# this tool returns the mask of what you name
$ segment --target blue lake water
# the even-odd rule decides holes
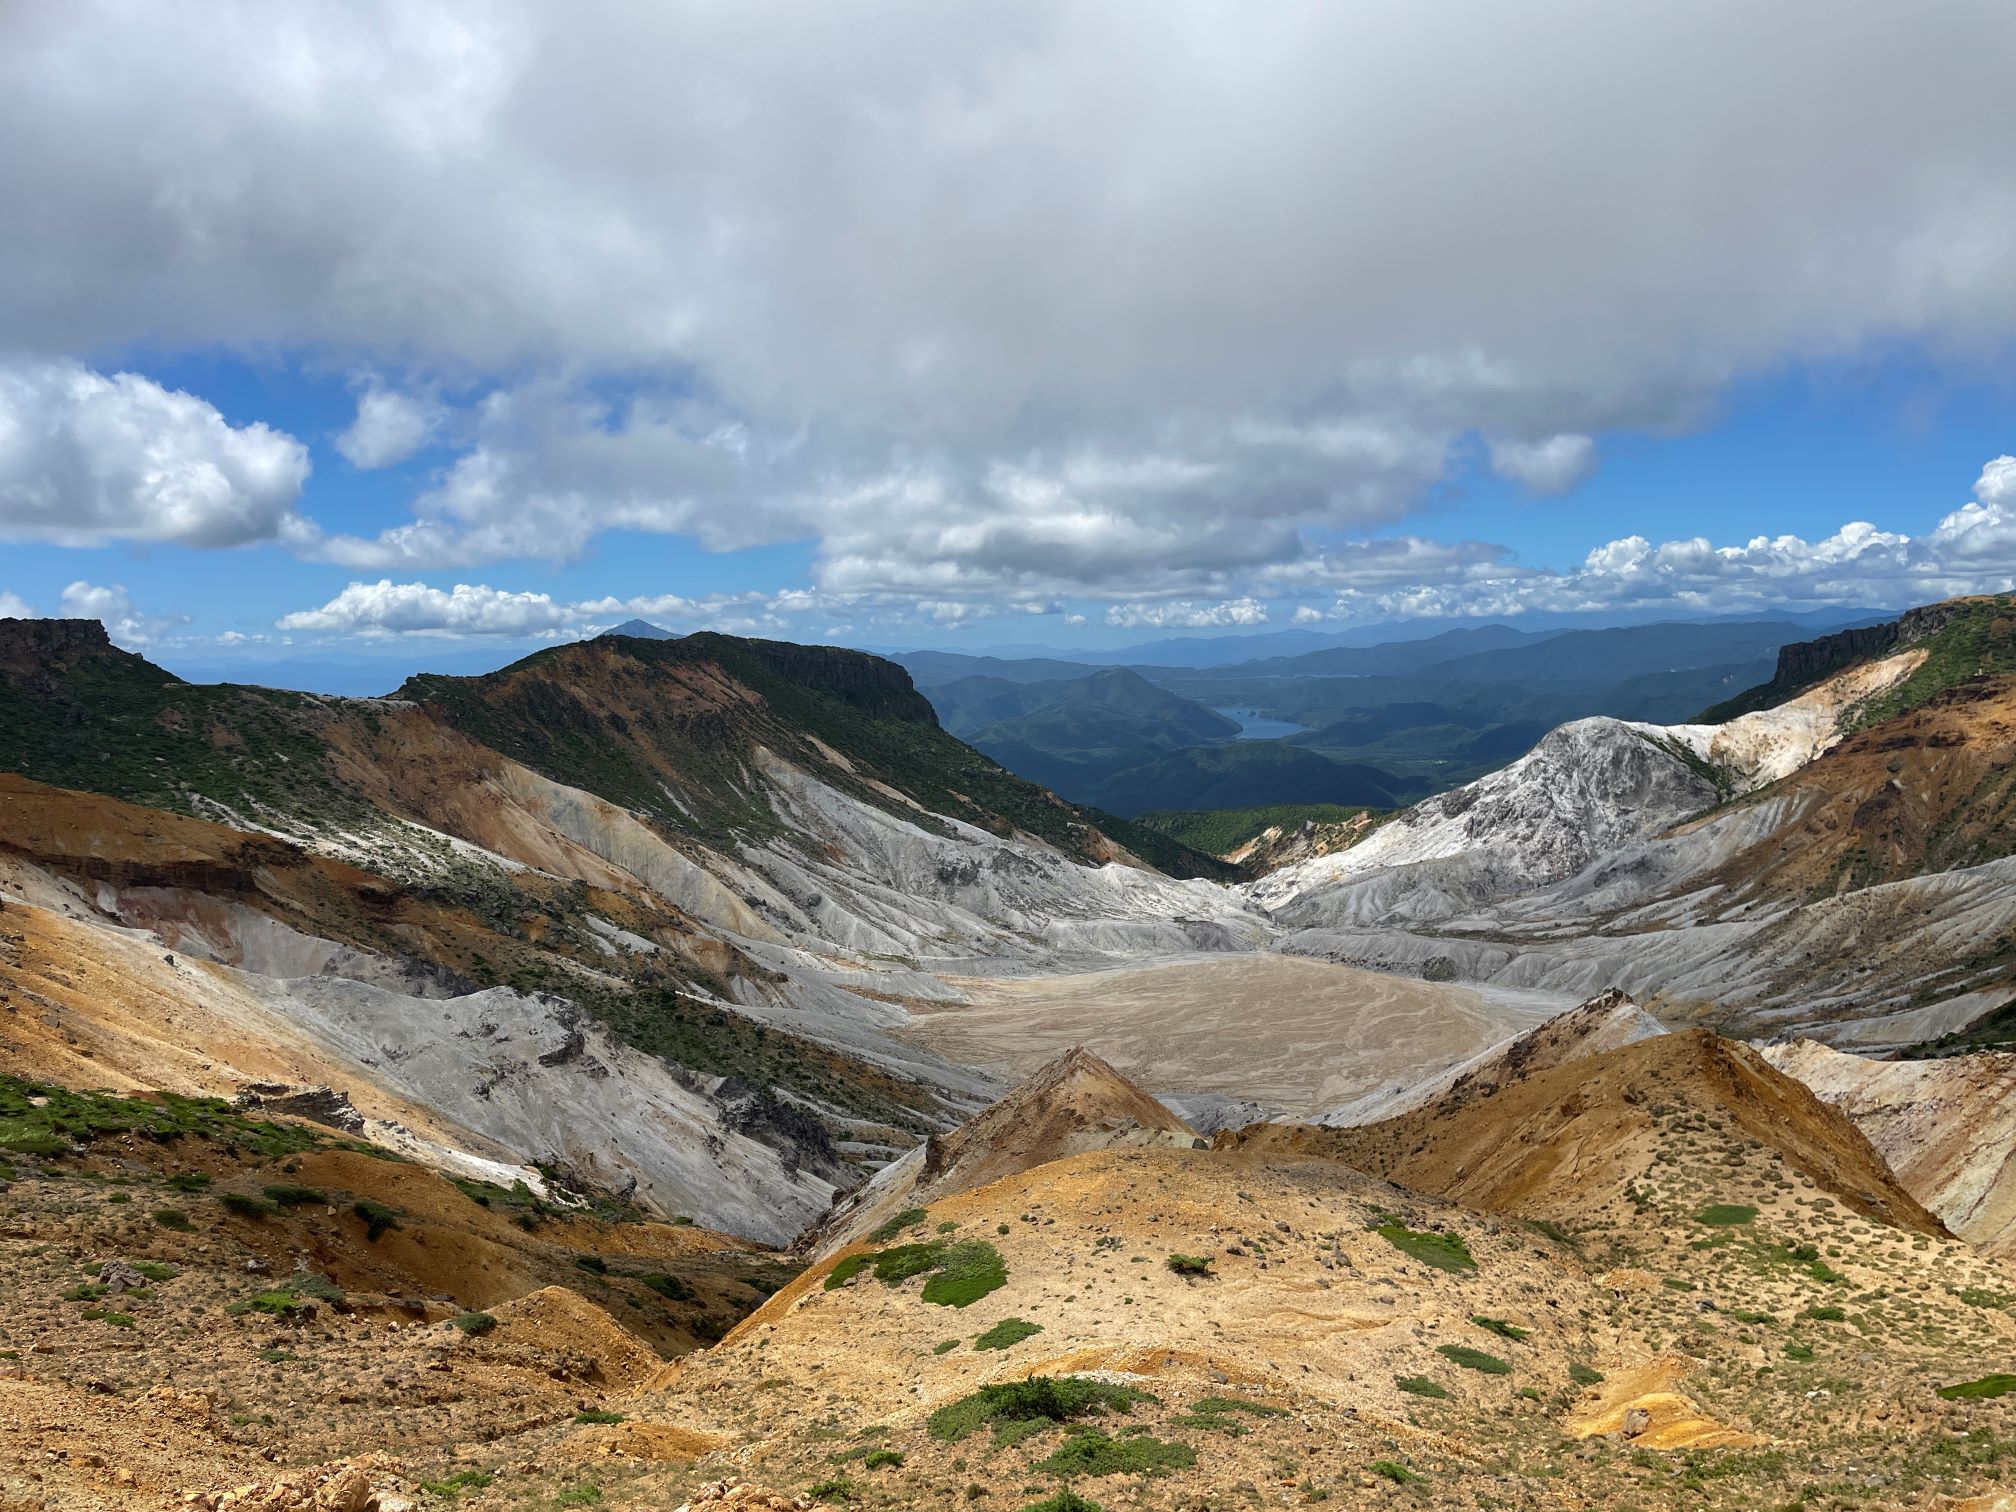
[[[1223,707],[1214,711],[1236,722],[1241,726],[1236,739],[1276,739],[1302,732],[1310,727],[1301,724],[1260,715],[1254,710],[1236,707]]]

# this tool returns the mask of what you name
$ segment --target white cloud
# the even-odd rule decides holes
[[[306,539],[310,529],[294,510],[310,468],[306,448],[292,437],[258,423],[234,427],[208,402],[128,372],[107,377],[73,362],[0,362],[0,538],[88,546],[119,540],[216,547]]]
[[[366,470],[388,467],[409,458],[429,441],[447,418],[447,409],[434,399],[372,386],[359,395],[355,421],[335,439],[335,447],[355,468]]]
[[[1292,616],[1292,623],[1300,625],[1306,625],[1320,623],[1325,617],[1320,610],[1308,605],[1297,606]]]
[[[545,593],[503,591],[486,585],[458,584],[448,591],[415,582],[396,584],[388,579],[373,583],[352,582],[320,609],[285,614],[277,623],[279,630],[347,634],[373,637],[420,634],[525,636],[575,628],[577,618]]]
[[[416,392],[505,383],[411,519],[326,542],[323,556],[374,575],[578,555],[604,530],[676,531],[713,548],[816,539],[816,587],[835,594],[1229,599],[1241,570],[1319,574],[1317,542],[1402,519],[1470,433],[1501,438],[1492,462],[1538,492],[1569,486],[1594,460],[1585,436],[1690,425],[1744,375],[1909,343],[1937,357],[1993,355],[2016,333],[2016,92],[2006,87],[2016,12],[1994,0],[1883,8],[1783,0],[1763,26],[1725,7],[1565,0],[1402,7],[1361,0],[1252,12],[1227,0],[1152,10],[1108,0],[1043,0],[952,15],[916,0],[689,7],[620,0],[590,11],[503,0],[473,10],[420,0],[218,1],[200,29],[173,8],[82,1],[37,9],[0,50],[0,138],[39,144],[0,158],[0,202],[35,234],[0,239],[0,332],[34,353],[196,346],[299,354],[397,377],[342,439],[357,466],[388,465],[434,435]],[[285,479],[228,509],[137,503],[0,507],[11,528],[51,539],[295,540]],[[706,88],[665,88],[665,58]]]
[[[1985,506],[1998,507],[2016,511],[2016,456],[2001,455],[1986,464],[1975,486],[1976,499]]]
[[[1139,603],[1111,606],[1105,616],[1107,625],[1125,628],[1215,628],[1258,625],[1268,622],[1268,611],[1264,605],[1251,597],[1211,604],[1182,601],[1149,604]]]
[[[151,646],[169,631],[190,621],[185,613],[158,614],[143,612],[135,606],[127,589],[122,585],[102,586],[79,580],[66,585],[61,595],[60,614],[64,618],[95,619],[102,622],[109,637],[120,645],[137,649]]]
[[[1536,443],[1502,439],[1489,445],[1492,471],[1537,495],[1554,495],[1567,492],[1586,480],[1596,469],[1598,452],[1591,436],[1563,432]]]
[[[0,591],[0,618],[33,618],[38,617],[36,610],[26,601],[10,591]]]
[[[416,582],[396,583],[386,578],[375,583],[352,582],[320,608],[289,613],[275,623],[281,631],[380,638],[403,636],[478,636],[563,638],[597,633],[627,619],[641,618],[670,629],[707,628],[741,634],[787,627],[772,605],[789,596],[748,593],[688,598],[674,594],[564,602],[540,592],[505,590],[482,584],[458,584],[447,590]],[[794,607],[810,610],[820,606],[802,601]]]
[[[1454,561],[1409,583],[1346,589],[1339,597],[1339,613],[1372,612],[1410,616],[1513,615],[1531,610],[1572,612],[1659,609],[1696,613],[1825,604],[1899,608],[1968,593],[2016,591],[2016,459],[2002,457],[1988,464],[1975,485],[1976,500],[1946,514],[1931,531],[1917,538],[1854,521],[1812,542],[1795,535],[1757,536],[1739,545],[1718,546],[1703,536],[1654,543],[1640,534],[1616,539],[1590,550],[1579,567],[1567,572],[1520,567],[1502,558]]]

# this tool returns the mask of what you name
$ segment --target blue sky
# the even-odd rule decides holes
[[[44,150],[0,156],[0,193],[25,231],[0,243],[0,610],[98,615],[119,640],[172,661],[527,646],[639,615],[667,625],[875,645],[1118,644],[1169,635],[1455,618],[1622,619],[1909,602],[2016,585],[2016,461],[2009,359],[2016,344],[2016,107],[1999,69],[2016,40],[2007,6],[1946,0],[1891,16],[1791,0],[1766,23],[1719,5],[1454,4],[1460,16],[1353,2],[1251,11],[1208,0],[1170,16],[1092,0],[941,11],[909,0],[870,0],[848,16],[786,0],[730,9],[613,3],[585,19],[521,0],[488,6],[211,2],[208,27],[85,3],[0,16],[0,131]]]

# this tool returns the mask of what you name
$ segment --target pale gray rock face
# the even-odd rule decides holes
[[[837,1186],[832,1174],[808,1170],[789,1152],[743,1131],[749,1120],[724,1097],[720,1079],[683,1073],[615,1041],[567,1000],[498,988],[447,999],[418,1000],[368,984],[339,978],[311,977],[288,980],[257,979],[270,1007],[380,1080],[533,1162],[553,1161],[659,1212],[783,1244],[828,1205]]]
[[[1437,921],[1456,918],[1493,902],[1563,882],[1630,842],[1641,840],[1715,804],[1718,790],[1701,769],[1678,756],[1657,727],[1594,717],[1564,725],[1547,735],[1532,752],[1501,771],[1418,804],[1351,849],[1284,869],[1252,885],[1250,895],[1288,929],[1388,920]]]
[[[2016,926],[2016,862],[2000,861],[1807,901],[1763,894],[1717,870],[1803,817],[1820,795],[1767,787],[1833,747],[1842,715],[1916,668],[1923,653],[1910,652],[1841,674],[1788,704],[1716,726],[1657,726],[1607,719],[1580,720],[1555,730],[1521,761],[1403,813],[1351,849],[1282,869],[1245,889],[1284,931],[1275,948],[1374,969],[1576,997],[1619,985],[1664,1016],[1764,1038],[1801,1030],[1838,1044],[1891,1049],[1942,1033],[1991,1006],[1957,966]],[[1728,796],[1762,789],[1752,801],[1718,808]]]

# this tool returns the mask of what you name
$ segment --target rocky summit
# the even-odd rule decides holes
[[[2000,1509],[2016,1467],[2016,602],[1970,597],[1784,648],[1769,678],[1684,722],[1573,717],[1484,775],[1403,807],[1154,826],[1065,800],[955,738],[900,664],[857,652],[630,625],[476,676],[416,675],[378,699],[182,681],[77,621],[0,619],[0,1509],[998,1508],[1013,1512],[1250,1507]]]

